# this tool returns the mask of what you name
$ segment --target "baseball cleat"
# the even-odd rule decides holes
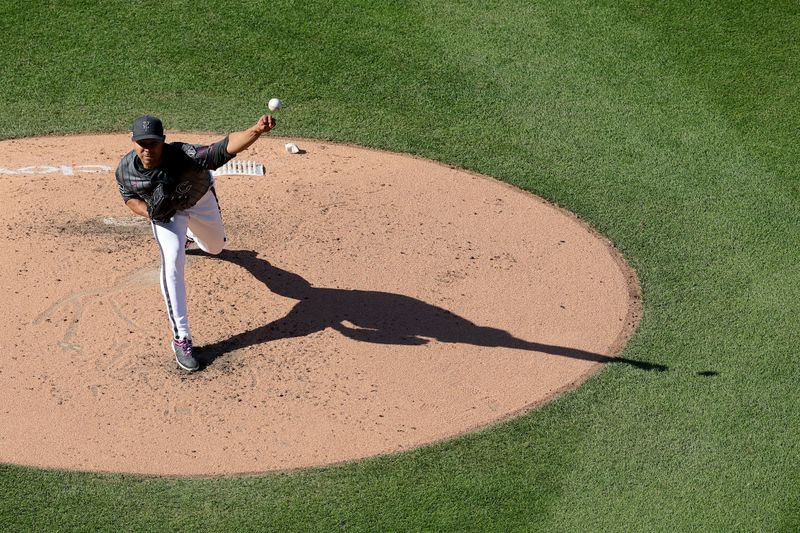
[[[197,370],[200,366],[198,361],[193,356],[193,348],[191,339],[176,339],[172,341],[172,348],[175,354],[177,364],[183,369],[191,372]]]
[[[187,237],[185,244],[185,250],[187,251],[197,249],[198,247],[195,241],[191,238]]]

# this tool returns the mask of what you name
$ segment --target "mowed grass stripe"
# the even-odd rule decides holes
[[[712,3],[699,7],[687,2],[555,3],[498,2],[490,13],[478,3],[385,5],[372,2],[324,3],[143,2],[36,4],[26,11],[0,1],[0,27],[8,37],[0,51],[0,74],[15,81],[0,87],[0,137],[56,132],[123,130],[138,112],[159,112],[173,129],[228,130],[249,123],[271,95],[283,96],[293,108],[282,116],[282,133],[348,141],[416,153],[500,177],[572,209],[613,239],[640,273],[646,293],[646,317],[624,357],[669,365],[670,371],[656,374],[615,363],[580,389],[531,414],[488,431],[407,454],[332,469],[243,479],[169,480],[40,471],[9,466],[0,468],[0,525],[7,529],[183,529],[204,524],[220,530],[305,529],[540,529],[544,530],[777,529],[798,525],[797,365],[798,268],[797,107],[790,105],[796,80],[798,13],[791,3]]]

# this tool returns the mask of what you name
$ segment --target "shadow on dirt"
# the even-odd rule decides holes
[[[622,363],[647,371],[667,371],[668,366],[608,356],[567,347],[544,344],[519,339],[500,329],[479,326],[447,310],[407,296],[385,292],[326,288],[316,288],[299,275],[279,268],[258,257],[255,251],[244,250],[232,251],[225,250],[215,257],[198,251],[188,252],[214,260],[222,260],[241,266],[274,293],[299,301],[286,316],[270,323],[235,335],[220,342],[196,348],[196,356],[203,366],[208,366],[221,356],[230,351],[279,339],[305,336],[329,327],[354,340],[378,344],[423,345],[434,339],[440,342],[472,344],[477,346],[513,348],[602,363]]]

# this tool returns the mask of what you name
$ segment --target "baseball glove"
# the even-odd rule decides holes
[[[147,200],[148,215],[151,220],[159,222],[168,222],[174,215],[177,211],[172,198],[172,194],[166,191],[164,183],[159,183],[154,189],[148,202]]]

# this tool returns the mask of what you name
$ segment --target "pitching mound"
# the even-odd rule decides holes
[[[578,384],[618,352],[635,325],[638,309],[636,280],[607,242],[572,216],[528,194],[486,178],[420,159],[348,146],[294,140],[305,152],[290,154],[283,149],[286,139],[264,138],[238,158],[265,164],[266,176],[220,176],[216,183],[229,238],[229,250],[218,256],[191,255],[186,267],[192,334],[205,370],[190,375],[178,370],[169,346],[170,330],[158,283],[159,254],[147,222],[127,211],[117,191],[112,169],[130,146],[129,135],[123,134],[0,141],[2,277],[0,392],[0,461],[42,467],[170,475],[209,475],[258,472],[323,465],[407,449],[463,433],[520,412]],[[168,140],[211,142],[220,136],[168,134]]]

